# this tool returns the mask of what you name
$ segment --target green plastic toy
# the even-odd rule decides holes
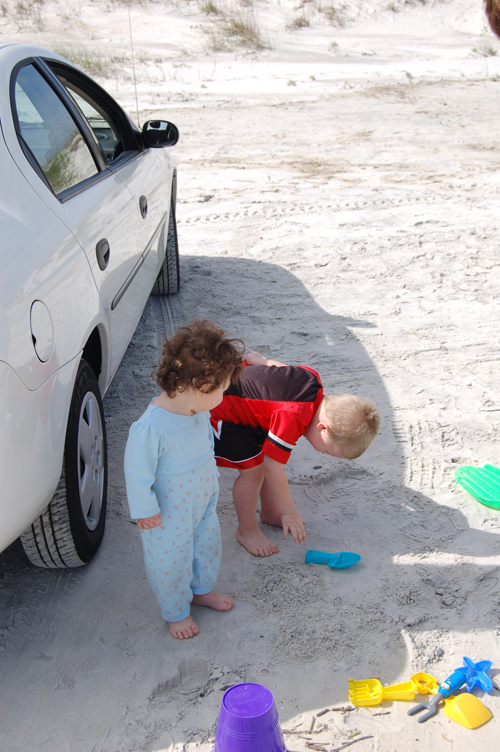
[[[465,466],[455,471],[455,479],[475,498],[484,505],[494,509],[500,509],[500,468],[486,463],[483,468],[477,468],[470,466]]]

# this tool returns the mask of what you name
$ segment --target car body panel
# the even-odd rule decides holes
[[[16,129],[19,125],[11,104],[16,69],[28,59],[42,72],[46,64],[62,61],[83,85],[99,87],[69,62],[54,53],[27,45],[0,44],[0,224],[0,409],[0,551],[7,546],[27,528],[47,506],[57,486],[61,472],[67,423],[73,389],[82,353],[98,348],[95,369],[102,395],[106,391],[137,324],[164,259],[172,189],[175,182],[174,158],[163,149],[145,148],[137,128],[106,93],[107,99],[120,115],[122,125],[136,146],[110,165],[94,144],[97,140],[89,122],[72,102],[60,79],[51,83],[54,71],[47,71],[48,80],[81,132],[99,170],[98,176],[76,186],[76,190],[56,196],[47,180],[21,144]],[[109,244],[109,263],[101,269],[95,247],[105,237]],[[142,196],[147,200],[147,213],[141,211]]]
[[[6,151],[5,142],[0,137],[0,162],[2,166],[2,179],[0,185],[0,232],[2,248],[2,273],[0,277],[0,306],[2,322],[0,333],[0,360],[10,364],[29,389],[36,390],[56,370],[79,354],[88,334],[88,324],[100,304],[98,293],[85,254],[68,228],[43,203],[28,182],[20,176]],[[34,300],[41,300],[49,311],[54,327],[54,344],[50,358],[43,364],[36,355],[30,325],[30,312]],[[73,318],[74,300],[73,279],[78,279],[80,298],[81,316]],[[74,320],[71,331],[66,325],[69,317]]]
[[[147,199],[147,213],[141,224],[143,235],[143,250],[149,249],[141,270],[141,310],[145,305],[156,277],[163,258],[165,247],[159,249],[159,239],[163,226],[168,227],[168,219],[170,207],[170,193],[165,192],[166,172],[168,185],[172,184],[173,162],[167,152],[151,149],[123,165],[114,173],[125,182],[131,193],[137,210],[142,196]]]
[[[0,363],[0,420],[2,427],[0,434],[0,475],[2,482],[0,497],[0,550],[4,549],[24,531],[29,523],[38,516],[48,504],[57,486],[61,471],[67,419],[74,381],[80,359],[79,355],[54,373],[36,390],[29,390],[16,373],[6,363]]]

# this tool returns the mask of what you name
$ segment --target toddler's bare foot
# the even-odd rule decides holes
[[[194,594],[193,596],[192,603],[196,605],[209,607],[218,610],[228,610],[233,606],[234,602],[233,598],[229,595],[220,593],[212,590],[211,592],[201,595]]]
[[[262,523],[275,526],[283,527],[282,522],[281,516],[279,513],[273,514],[269,513],[267,514],[261,510],[260,515],[260,519]]]
[[[238,526],[236,533],[236,537],[239,543],[248,551],[255,556],[269,556],[279,552],[279,548],[269,541],[259,528],[243,532],[242,532]]]
[[[192,637],[199,633],[199,629],[190,615],[187,618],[178,622],[168,622],[168,628],[173,637],[179,639],[187,639]]]

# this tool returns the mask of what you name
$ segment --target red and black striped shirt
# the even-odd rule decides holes
[[[292,450],[311,422],[323,399],[323,390],[319,375],[314,370],[304,366],[246,366],[236,383],[230,385],[224,394],[223,402],[211,412],[213,425],[221,420],[229,423],[248,425],[261,428],[269,432],[261,451],[266,455],[285,465]]]

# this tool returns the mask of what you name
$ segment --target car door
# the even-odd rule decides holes
[[[108,159],[100,146],[98,137],[67,90],[39,58],[21,63],[13,73],[11,90],[14,120],[20,143],[33,169],[28,178],[36,188],[46,203],[74,234],[85,252],[107,316],[108,361],[104,364],[107,384],[118,365],[142,312],[141,271],[145,242],[141,207],[127,184],[128,165],[136,161],[140,163],[144,153],[124,114],[112,121],[115,131],[111,130],[114,143],[112,159]]]
[[[142,252],[140,295],[142,310],[149,296],[163,258],[166,240],[173,168],[173,159],[164,150],[144,149],[140,134],[114,101],[96,84],[73,69],[58,62],[45,59],[46,63],[64,86],[78,107],[96,137],[108,169],[128,187],[141,218]]]

